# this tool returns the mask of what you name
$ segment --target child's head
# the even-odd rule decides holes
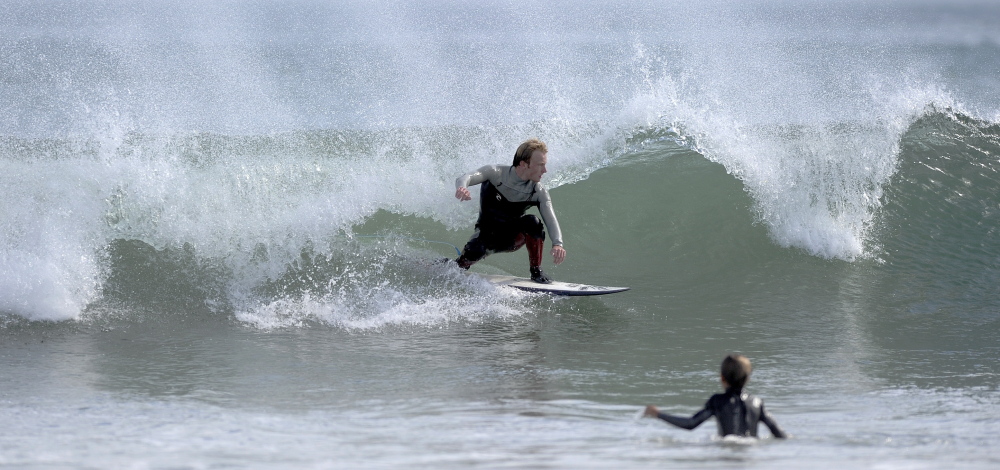
[[[725,381],[727,388],[742,389],[748,380],[752,370],[751,361],[743,355],[735,354],[730,354],[723,359],[721,366],[721,378]]]

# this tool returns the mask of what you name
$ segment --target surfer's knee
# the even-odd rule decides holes
[[[515,235],[514,241],[507,251],[510,252],[516,251],[525,245],[527,239],[527,235],[523,233],[519,233]]]
[[[521,227],[524,233],[531,237],[536,239],[545,240],[544,224],[538,217],[532,214],[522,216],[521,223]]]

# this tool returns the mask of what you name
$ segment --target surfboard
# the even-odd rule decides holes
[[[586,296],[610,294],[625,291],[631,289],[628,287],[618,287],[600,286],[554,281],[550,284],[545,284],[537,283],[528,278],[505,275],[493,275],[489,274],[471,273],[499,286],[506,286],[528,291],[545,293],[554,295],[571,296]]]

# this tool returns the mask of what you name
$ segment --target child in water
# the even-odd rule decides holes
[[[752,370],[750,359],[737,354],[729,354],[721,364],[721,383],[726,392],[713,395],[706,403],[703,409],[691,417],[687,418],[662,413],[653,405],[647,405],[644,416],[657,417],[671,424],[691,431],[712,416],[716,418],[719,435],[723,437],[730,435],[749,437],[757,437],[758,422],[763,422],[775,438],[786,438],[785,434],[766,410],[762,400],[743,391],[744,386],[748,380]]]

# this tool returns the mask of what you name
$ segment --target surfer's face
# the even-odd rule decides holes
[[[539,150],[535,150],[532,154],[527,165],[524,170],[523,179],[529,180],[538,183],[547,171],[546,167],[547,161],[547,154]]]

